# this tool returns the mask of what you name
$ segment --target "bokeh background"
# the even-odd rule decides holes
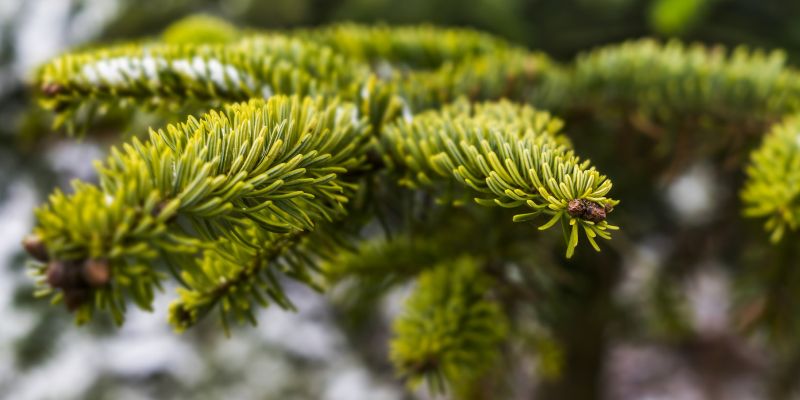
[[[161,297],[153,314],[133,310],[122,329],[102,320],[76,328],[67,312],[32,297],[32,280],[26,273],[19,241],[33,226],[32,211],[55,186],[66,187],[72,178],[93,179],[92,160],[102,158],[110,143],[119,140],[121,132],[101,132],[76,141],[50,131],[46,115],[34,107],[25,80],[33,68],[62,51],[91,42],[107,42],[158,34],[168,24],[188,14],[205,13],[223,18],[241,26],[275,29],[317,25],[338,21],[401,24],[424,22],[450,26],[466,26],[484,30],[566,61],[591,47],[646,36],[786,50],[792,64],[800,63],[800,1],[793,0],[223,0],[0,0],[0,399],[310,399],[363,400],[429,398],[424,389],[410,394],[394,377],[386,359],[387,322],[394,316],[407,289],[400,288],[382,300],[384,319],[370,324],[369,331],[356,334],[343,328],[336,302],[301,287],[288,287],[300,311],[291,315],[275,308],[262,311],[260,326],[237,328],[227,340],[213,321],[179,337],[171,332],[165,321],[167,295]],[[760,399],[770,373],[758,343],[726,335],[732,323],[726,317],[731,301],[730,276],[711,260],[681,288],[693,330],[714,339],[713,345],[735,348],[719,360],[689,357],[657,342],[616,341],[604,357],[601,374],[604,397],[611,399],[706,399],[709,382],[719,378],[717,366],[728,365],[720,392],[724,399]],[[718,193],[708,169],[701,164],[663,189],[664,199],[686,223],[700,223]],[[636,301],[642,285],[660,267],[660,237],[654,237],[629,256],[617,295],[625,301]],[[539,375],[520,377],[520,384],[535,387]]]

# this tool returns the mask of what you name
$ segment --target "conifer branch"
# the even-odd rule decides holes
[[[496,100],[503,98],[523,102],[531,101],[541,96],[546,88],[544,84],[549,71],[554,68],[552,62],[543,55],[515,49],[501,49],[490,54],[468,58],[458,63],[450,62],[443,64],[439,69],[428,71],[419,71],[412,74],[397,73],[392,80],[397,86],[396,92],[414,112],[441,107],[461,97],[465,96],[474,101]]]
[[[227,102],[269,97],[276,94],[315,95],[335,96],[341,94],[353,97],[358,89],[357,82],[364,79],[369,71],[366,67],[349,60],[327,48],[310,42],[273,34],[247,36],[235,42],[223,44],[193,43],[176,44],[164,43],[131,43],[63,55],[48,63],[38,73],[34,81],[39,87],[43,105],[58,112],[57,125],[73,121],[79,112],[90,114],[110,108],[137,106],[171,109],[185,107],[187,103],[197,103],[208,108],[222,105]]]
[[[765,229],[770,232],[771,241],[778,242],[787,231],[796,231],[800,222],[800,135],[800,119],[795,115],[772,127],[759,148],[752,152],[750,163],[746,168],[747,180],[741,194],[744,205],[744,215],[750,217],[766,217]]]
[[[450,386],[454,387],[469,383],[490,368],[497,359],[497,349],[505,338],[508,328],[505,316],[497,303],[488,296],[492,285],[491,279],[482,273],[476,261],[471,258],[464,257],[440,265],[420,275],[415,290],[406,302],[402,315],[395,320],[393,328],[394,337],[391,343],[391,358],[398,374],[406,378],[412,387],[424,380],[433,392],[443,392]]]
[[[166,28],[161,36],[161,40],[165,43],[174,44],[198,44],[221,43],[231,43],[242,37],[244,34],[228,22],[209,15],[199,14],[197,15],[191,15],[175,22]]]
[[[107,162],[99,166],[100,187],[77,182],[74,186],[75,193],[68,196],[56,191],[48,204],[37,210],[36,236],[47,251],[49,263],[40,267],[40,273],[48,278],[55,265],[63,265],[71,271],[92,260],[102,260],[112,279],[100,285],[90,285],[83,278],[66,285],[54,285],[68,295],[80,287],[82,295],[94,295],[96,307],[110,309],[120,322],[124,305],[121,289],[129,290],[138,305],[147,308],[152,300],[152,289],[162,277],[152,264],[162,259],[175,274],[196,272],[194,283],[203,281],[199,274],[210,275],[209,268],[221,264],[219,256],[239,261],[244,257],[260,258],[253,248],[283,254],[285,236],[314,230],[318,224],[339,220],[346,212],[345,206],[356,186],[341,177],[364,166],[369,137],[365,120],[359,118],[354,106],[337,102],[276,96],[267,101],[259,100],[229,106],[222,112],[210,112],[199,120],[190,117],[187,122],[151,132],[147,143],[134,139],[119,150],[113,148]],[[92,304],[85,299],[74,302],[81,321],[91,313]],[[205,260],[198,270],[195,264],[201,251]],[[302,278],[306,275],[292,270]]]
[[[378,69],[386,67],[380,63],[393,64],[401,70],[416,70],[435,69],[446,63],[458,62],[475,56],[494,53],[511,47],[510,44],[494,36],[470,29],[444,28],[429,25],[409,26],[389,26],[385,25],[367,26],[349,23],[344,23],[316,29],[296,31],[296,35],[328,46],[350,58],[373,63]]]
[[[202,108],[226,107],[152,133],[147,141],[136,138],[112,151],[106,163],[99,165],[100,185],[74,183],[74,194],[54,193],[49,203],[37,211],[38,223],[31,244],[43,263],[38,270],[48,287],[41,292],[62,297],[84,322],[95,308],[108,309],[120,323],[128,297],[145,309],[168,271],[183,285],[170,310],[170,322],[181,331],[216,309],[227,326],[228,317],[255,322],[254,305],[272,303],[291,308],[277,277],[284,274],[317,288],[315,260],[327,258],[321,248],[337,248],[341,230],[333,229],[346,215],[360,176],[388,167],[404,175],[403,184],[436,189],[436,179],[479,192],[478,204],[530,208],[513,219],[521,222],[542,215],[551,218],[542,229],[561,221],[567,241],[567,257],[573,254],[581,229],[596,250],[595,237],[609,238],[612,228],[604,219],[616,201],[606,197],[612,183],[573,153],[568,139],[558,133],[562,122],[532,109],[505,102],[472,106],[465,99],[446,106],[463,94],[471,100],[509,98],[523,101],[537,97],[548,76],[558,69],[546,56],[525,51],[483,33],[427,27],[374,28],[346,25],[294,32],[288,36],[266,33],[244,35],[224,25],[212,27],[208,39],[194,40],[184,32],[193,24],[189,20],[164,34],[163,41],[125,44],[62,55],[42,68],[37,76],[45,104],[59,112],[59,121],[73,123],[80,112],[131,105],[174,109],[196,101]],[[279,93],[316,96],[316,100],[281,97]],[[443,111],[418,112],[445,106]]]
[[[336,96],[361,103],[372,111],[370,120],[377,126],[397,114],[391,110],[406,107],[407,113],[441,106],[466,93],[475,101],[505,97],[524,101],[541,92],[538,84],[543,82],[546,70],[554,69],[545,55],[526,52],[492,36],[469,30],[435,28],[428,26],[390,27],[369,27],[347,24],[312,30],[300,30],[289,36],[270,33],[238,34],[225,25],[214,27],[200,37],[184,32],[203,19],[182,21],[166,31],[161,41],[128,43],[67,54],[53,60],[41,68],[34,79],[43,105],[57,112],[56,126],[66,125],[73,131],[81,118],[89,123],[95,114],[121,108],[142,107],[176,112],[217,107],[225,103],[282,94]]]
[[[715,118],[725,121],[740,121],[746,118],[766,122],[800,108],[800,85],[797,72],[787,66],[785,54],[779,51],[766,52],[739,47],[730,52],[722,47],[707,48],[701,45],[685,45],[675,40],[662,44],[650,38],[611,46],[592,51],[579,57],[576,61],[570,84],[572,95],[568,97],[566,107],[587,107],[591,109],[626,107],[632,108],[642,115],[662,121],[668,121],[691,115],[701,115],[705,118]]]
[[[618,228],[606,222],[606,215],[618,202],[606,196],[611,188],[611,182],[586,161],[582,161],[570,148],[567,140],[558,133],[562,122],[532,108],[519,106],[506,102],[481,104],[473,106],[464,101],[441,110],[426,112],[386,127],[382,142],[387,165],[403,174],[402,183],[411,187],[436,187],[436,180],[451,179],[481,195],[474,200],[481,205],[512,208],[527,207],[528,211],[514,216],[514,221],[527,221],[546,215],[550,220],[538,229],[546,229],[561,221],[567,243],[567,257],[571,257],[578,242],[578,234],[584,234],[593,247],[600,251],[594,237],[610,239],[610,231]]]
[[[170,305],[169,320],[179,333],[192,326],[215,306],[219,308],[222,324],[228,334],[229,328],[228,315],[232,314],[237,321],[245,320],[255,325],[257,321],[253,312],[254,304],[266,307],[270,300],[285,309],[295,309],[290,300],[284,293],[278,277],[280,273],[287,273],[308,284],[313,284],[313,279],[307,270],[312,263],[297,263],[289,267],[280,261],[309,231],[297,231],[286,234],[265,233],[257,229],[251,229],[249,238],[253,241],[249,247],[228,241],[221,241],[216,248],[205,250],[197,263],[182,271],[180,276],[184,286],[178,289],[179,298]],[[291,267],[297,267],[296,272]]]

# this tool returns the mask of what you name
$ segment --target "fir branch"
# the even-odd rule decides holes
[[[786,118],[783,122],[772,127],[759,148],[752,152],[750,163],[746,168],[747,180],[741,194],[744,205],[744,215],[750,217],[766,217],[765,229],[770,232],[770,237],[773,242],[779,242],[787,230],[796,231],[800,222],[800,135],[800,117],[792,116]]]
[[[153,262],[163,259],[173,271],[186,271],[195,267],[195,255],[202,251],[210,258],[209,249],[227,248],[234,254],[253,254],[247,248],[259,247],[252,241],[267,239],[266,232],[281,234],[313,230],[318,224],[339,219],[346,213],[345,206],[355,186],[340,177],[362,167],[366,161],[368,129],[364,120],[359,120],[354,106],[335,102],[277,96],[267,101],[259,100],[228,106],[224,112],[211,112],[199,120],[190,117],[187,122],[151,132],[147,143],[134,139],[120,150],[113,148],[107,163],[99,165],[100,187],[76,182],[75,193],[69,196],[56,192],[49,203],[37,211],[38,224],[34,232],[47,251],[48,264],[39,270],[45,277],[56,263],[68,263],[71,271],[89,260],[104,260],[113,279],[101,285],[86,287],[84,278],[72,285],[55,285],[68,294],[76,285],[95,294],[98,308],[109,308],[121,321],[122,289],[130,290],[136,303],[146,308],[152,299],[152,288],[160,277],[153,269]],[[81,300],[81,317],[88,317],[93,304]]]
[[[161,40],[166,43],[173,44],[185,44],[230,43],[240,38],[243,34],[236,27],[225,21],[209,15],[201,14],[186,17],[173,23],[165,29],[161,36]]]
[[[554,64],[544,55],[516,49],[500,49],[489,54],[466,58],[458,62],[447,62],[435,70],[410,73],[396,72],[389,81],[395,82],[397,95],[415,112],[423,110],[441,107],[456,100],[460,97],[465,96],[474,101],[493,100],[504,98],[522,102],[531,101],[543,95],[546,72],[554,68]]]
[[[181,271],[181,276],[184,287],[178,289],[179,298],[171,303],[169,311],[169,321],[179,333],[192,326],[215,306],[219,307],[221,319],[226,332],[229,333],[229,313],[237,320],[246,320],[255,325],[257,321],[253,312],[253,303],[266,307],[270,299],[284,309],[294,309],[292,302],[285,296],[276,272],[292,270],[278,266],[277,260],[298,243],[308,231],[298,231],[286,234],[278,234],[261,232],[257,229],[251,229],[252,246],[243,246],[234,242],[222,241],[214,248],[205,250],[201,258],[194,267]],[[301,280],[309,284],[313,280],[301,267]]]
[[[381,141],[388,167],[404,173],[401,182],[411,187],[435,187],[437,179],[449,178],[481,194],[475,201],[482,205],[512,208],[528,207],[531,211],[515,215],[514,221],[528,221],[544,215],[551,219],[538,229],[546,229],[561,221],[567,242],[567,257],[571,257],[578,242],[578,236],[581,230],[595,249],[600,251],[594,237],[610,238],[609,230],[618,229],[606,222],[606,215],[618,201],[605,197],[611,188],[611,182],[573,152],[565,139],[557,133],[563,123],[545,113],[504,102],[472,106],[463,102],[440,111],[427,112],[387,126]]]
[[[315,41],[332,48],[350,58],[370,62],[380,69],[385,68],[384,63],[393,64],[402,69],[435,69],[445,63],[457,62],[477,55],[488,54],[511,47],[507,42],[491,35],[470,29],[442,28],[429,25],[409,26],[390,26],[384,25],[368,26],[346,23],[310,30],[301,30],[294,33],[299,37]]]
[[[190,44],[132,43],[68,54],[55,59],[42,67],[35,78],[35,84],[39,86],[43,105],[58,112],[57,125],[72,121],[81,113],[91,114],[111,108],[138,106],[171,109],[185,107],[187,103],[199,103],[207,108],[218,106],[226,102],[269,97],[275,94],[318,95],[334,96],[340,94],[354,96],[358,88],[357,82],[366,78],[368,69],[314,43],[272,34],[248,36],[232,43],[224,44],[194,43]]]
[[[444,263],[431,270],[425,272],[419,277],[416,289],[406,302],[404,312],[393,324],[394,337],[391,343],[391,358],[398,374],[407,378],[410,385],[416,386],[424,379],[433,392],[443,392],[449,385],[455,387],[469,383],[489,369],[496,360],[498,347],[505,338],[508,328],[505,316],[497,303],[488,296],[493,282],[482,273],[475,259],[463,257],[451,262]]]
[[[248,240],[248,247],[229,240],[220,240],[211,248],[205,250],[198,261],[180,272],[182,286],[178,290],[179,297],[170,306],[169,321],[179,333],[196,324],[203,317],[217,309],[224,330],[228,335],[231,318],[236,322],[248,322],[253,325],[258,324],[253,310],[258,306],[266,307],[273,303],[286,310],[295,310],[289,297],[285,295],[281,281],[283,276],[305,284],[317,291],[323,290],[318,263],[325,260],[330,260],[352,248],[352,244],[367,215],[355,204],[348,204],[347,210],[336,215],[333,223],[321,222],[314,229],[284,233],[268,232],[253,225],[243,236]],[[349,198],[357,196],[351,189],[343,194]]]
[[[53,60],[41,68],[33,81],[40,89],[41,104],[57,112],[56,126],[65,125],[73,132],[81,120],[89,124],[96,114],[133,107],[153,108],[177,113],[218,107],[226,102],[268,97],[274,94],[286,94],[336,96],[362,104],[375,128],[393,118],[404,105],[406,113],[442,106],[465,93],[475,100],[506,97],[526,101],[540,93],[546,70],[552,69],[552,64],[546,56],[515,48],[492,36],[468,30],[439,29],[428,26],[396,27],[368,27],[349,24],[295,32],[292,37],[270,33],[238,35],[225,29],[225,25],[212,27],[211,38],[193,37],[181,39],[181,31],[198,23],[190,18],[175,24],[165,32],[163,42],[137,42],[67,54]],[[216,33],[221,40],[212,39]]]
[[[718,118],[724,121],[740,121],[747,119],[766,121],[800,108],[800,89],[796,71],[786,66],[784,53],[777,51],[768,53],[739,47],[730,52],[722,47],[707,48],[701,45],[685,45],[675,40],[664,44],[650,39],[645,39],[602,48],[577,57],[571,77],[572,95],[565,98],[567,107],[596,109],[600,112],[609,107],[630,107],[642,115],[662,121],[681,118],[687,115],[701,115],[707,118]]]

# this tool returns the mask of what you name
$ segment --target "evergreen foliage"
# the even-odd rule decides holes
[[[755,135],[800,107],[800,81],[781,53],[640,40],[591,51],[567,66],[489,35],[464,29],[342,25],[282,32],[244,32],[209,17],[192,17],[171,27],[160,38],[80,50],[57,57],[39,70],[33,80],[43,106],[56,112],[55,126],[86,127],[100,114],[115,110],[131,115],[143,109],[161,111],[171,123],[112,148],[106,162],[97,164],[98,184],[75,181],[69,194],[56,190],[36,212],[37,226],[23,244],[33,258],[40,294],[65,303],[81,324],[103,309],[121,324],[128,302],[150,310],[155,293],[169,277],[180,285],[168,319],[177,331],[185,331],[211,312],[218,312],[226,331],[231,320],[256,323],[254,308],[273,304],[291,311],[294,307],[281,282],[288,278],[321,291],[354,277],[357,283],[345,288],[372,301],[396,285],[416,278],[415,288],[394,324],[391,357],[397,373],[414,385],[425,380],[433,391],[469,386],[500,361],[498,349],[509,344],[514,317],[530,309],[546,323],[561,305],[528,304],[545,294],[570,292],[561,265],[577,254],[581,236],[598,252],[601,238],[610,240],[617,201],[611,197],[612,181],[579,153],[549,109],[568,117],[588,115],[595,122],[626,120],[626,126],[670,147],[688,135],[718,147],[735,137],[749,140],[735,150],[751,149]],[[799,194],[798,118],[790,117],[774,126],[751,158],[742,195],[745,216],[763,218],[774,242],[798,228]],[[528,221],[536,221],[539,231],[561,224],[567,257],[557,256],[547,232],[538,234]],[[447,219],[453,215],[486,225],[466,227]],[[786,266],[755,284],[765,288]],[[383,226],[387,238],[369,237],[376,225]],[[555,339],[544,351],[561,355]],[[486,243],[468,243],[483,234]]]
[[[364,78],[366,69],[325,48],[311,42],[279,35],[250,35],[229,44],[209,43],[128,43],[64,55],[45,65],[37,75],[45,105],[58,112],[56,124],[75,122],[75,117],[91,116],[99,112],[132,106],[164,109],[175,112],[192,105],[201,109],[220,106],[226,102],[268,97],[278,94],[333,96],[338,95],[354,97],[360,88],[355,86],[357,78]]]
[[[425,380],[434,391],[443,391],[449,383],[454,386],[469,385],[471,380],[477,378],[497,360],[497,346],[504,340],[508,329],[506,320],[498,303],[488,296],[492,285],[491,280],[482,274],[477,260],[466,257],[449,261],[420,274],[415,290],[406,301],[404,313],[394,323],[394,337],[391,344],[391,358],[399,374],[408,377],[411,386]]]
[[[568,241],[567,258],[571,257],[577,244],[579,234],[584,234],[593,247],[600,251],[594,237],[610,238],[608,230],[617,228],[605,222],[606,214],[618,202],[604,197],[611,190],[611,183],[586,162],[582,162],[557,134],[562,122],[528,107],[521,107],[502,102],[472,106],[466,103],[459,103],[440,111],[432,111],[416,115],[410,122],[402,121],[385,128],[383,137],[387,164],[391,168],[407,170],[402,181],[411,187],[436,186],[435,178],[450,178],[482,195],[474,200],[481,205],[498,206],[509,208],[527,207],[526,211],[513,216],[514,221],[527,221],[544,214],[550,219],[538,229],[547,229],[560,221]],[[591,215],[587,209],[597,210]]]
[[[193,15],[178,21],[171,25],[162,33],[161,38],[163,42],[173,44],[212,43],[224,43],[231,42],[238,38],[241,34],[235,27],[226,22],[208,15]]]
[[[762,146],[752,153],[751,162],[746,170],[748,181],[742,192],[742,199],[745,204],[744,214],[750,217],[767,217],[765,227],[771,234],[771,240],[776,243],[783,237],[787,230],[792,231],[796,230],[800,221],[800,207],[797,203],[800,196],[800,133],[797,117],[790,117],[781,123],[775,125],[765,137]]]
[[[113,148],[107,162],[99,166],[100,186],[76,183],[70,196],[57,191],[48,204],[36,212],[40,223],[35,232],[47,248],[49,263],[40,268],[40,274],[48,279],[58,264],[69,270],[79,268],[89,260],[102,260],[114,280],[97,285],[77,283],[82,294],[93,297],[72,303],[78,309],[81,322],[90,316],[93,307],[110,310],[120,323],[125,305],[123,294],[128,291],[138,305],[148,310],[161,274],[153,264],[161,260],[185,286],[170,318],[179,328],[197,319],[198,310],[223,300],[223,312],[232,309],[249,317],[249,296],[265,304],[264,293],[281,305],[288,306],[267,263],[283,255],[275,269],[311,284],[305,255],[291,258],[284,254],[286,246],[319,225],[341,219],[356,187],[342,176],[363,167],[368,136],[365,120],[359,120],[353,105],[277,96],[229,106],[222,112],[215,112],[152,133],[145,144],[135,138],[121,149]],[[69,297],[73,287],[64,287],[64,295]]]
[[[674,40],[663,44],[648,38],[599,49],[579,57],[576,61],[572,85],[576,98],[586,107],[598,106],[627,108],[660,122],[699,116],[709,121],[739,121],[747,119],[767,121],[797,109],[800,91],[794,70],[787,67],[785,54],[779,51],[767,52],[740,47],[730,52],[722,47],[707,48],[701,45],[685,45]]]

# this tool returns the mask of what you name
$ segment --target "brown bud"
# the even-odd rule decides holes
[[[63,292],[63,296],[64,302],[66,306],[69,311],[74,311],[89,300],[90,294],[89,289],[80,287],[76,288],[65,289]]]
[[[598,203],[584,199],[574,199],[569,201],[567,208],[567,212],[570,216],[597,223],[605,220],[609,211],[608,205],[602,205]]]
[[[58,288],[66,286],[67,279],[66,276],[67,275],[66,268],[64,263],[59,261],[53,261],[48,264],[46,272],[46,279],[49,285],[53,287]]]
[[[80,269],[72,262],[68,262],[55,260],[48,263],[46,274],[46,280],[53,288],[67,288],[80,287],[85,285],[83,278],[80,273]]]
[[[584,219],[597,223],[602,221],[606,219],[606,212],[605,207],[593,202],[587,202],[586,207],[584,214]]]
[[[584,201],[579,199],[570,200],[567,206],[567,211],[570,216],[578,218],[581,218],[585,210]]]
[[[90,259],[85,262],[82,269],[82,276],[86,283],[93,287],[98,287],[106,285],[110,280],[110,268],[108,262],[105,260],[100,260]]]
[[[28,254],[38,261],[47,262],[49,258],[46,247],[42,241],[38,236],[34,234],[30,234],[25,237],[22,241],[22,245]]]
[[[61,86],[55,83],[45,83],[41,88],[42,93],[46,96],[51,97],[57,95],[61,90]]]

